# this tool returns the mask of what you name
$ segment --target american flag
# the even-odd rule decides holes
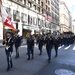
[[[52,22],[52,17],[47,13],[46,12],[45,20],[48,20],[46,21]]]

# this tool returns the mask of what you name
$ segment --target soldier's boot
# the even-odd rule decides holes
[[[38,55],[42,55],[42,50],[40,50],[40,54]]]
[[[34,54],[32,54],[32,59],[34,59]]]
[[[8,66],[6,70],[7,71],[11,70],[10,69],[10,66],[8,62]]]
[[[9,67],[13,68],[13,64],[11,59],[10,64],[12,65]]]

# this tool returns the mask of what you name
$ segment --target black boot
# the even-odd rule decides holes
[[[26,59],[29,60],[30,60],[30,58]]]
[[[41,50],[39,55],[42,55],[42,51]]]
[[[34,59],[34,56],[32,56],[32,59]]]
[[[10,69],[10,67],[8,66],[6,71],[9,71]]]
[[[10,64],[11,62],[11,66],[9,67],[13,68],[13,64],[11,60]]]

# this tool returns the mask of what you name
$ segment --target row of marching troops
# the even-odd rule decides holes
[[[27,60],[34,59],[34,53],[35,39],[36,41],[37,46],[38,44],[38,48],[40,52],[39,56],[40,55],[42,55],[42,49],[44,45],[46,45],[46,49],[48,57],[48,61],[50,64],[51,56],[51,51],[54,46],[55,50],[55,57],[57,57],[58,53],[58,47],[63,45],[66,46],[67,46],[74,43],[75,36],[71,34],[57,36],[56,34],[56,36],[52,36],[52,35],[48,33],[49,34],[45,35],[44,36],[39,34],[37,37],[32,36],[34,35],[29,35],[27,38],[27,53],[28,57]],[[6,37],[3,41],[3,45],[5,45],[5,51],[7,59],[7,71],[9,71],[13,66],[12,58],[11,55],[13,51],[13,45],[15,45],[15,48],[16,54],[15,58],[19,58],[19,48],[21,44],[22,40],[21,42],[22,38],[22,37],[19,36],[17,32],[13,34],[15,35],[13,35],[13,37],[11,32],[7,32]],[[32,54],[32,58],[31,56]]]
[[[55,50],[55,57],[57,57],[58,53],[58,47],[64,45],[64,46],[68,46],[74,43],[75,36],[72,34],[63,34],[59,36],[58,35],[52,36],[52,35],[48,33],[46,36],[40,35],[39,34],[37,38],[36,39],[36,44],[38,44],[38,48],[40,52],[39,55],[42,55],[42,49],[44,45],[46,45],[46,49],[48,57],[48,61],[50,64],[51,56],[51,51],[53,47]],[[30,60],[30,55],[32,54],[31,60],[32,59],[34,59],[34,43],[35,45],[34,40],[35,40],[34,36],[30,35],[27,39],[27,49],[28,59],[26,60]]]

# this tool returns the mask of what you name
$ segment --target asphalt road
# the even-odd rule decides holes
[[[57,58],[53,57],[55,56],[55,52],[53,48],[52,52],[52,56],[51,59],[52,57],[51,63],[48,63],[47,60],[47,54],[44,46],[43,49],[43,53],[40,57],[39,55],[39,51],[37,47],[38,46],[35,46],[34,53],[35,53],[34,58],[33,60],[29,60],[28,62],[26,52],[27,52],[26,45],[25,46],[21,46],[19,50],[20,52],[20,58],[16,59],[15,58],[15,48],[13,53],[12,55],[14,67],[9,71],[8,72],[6,71],[7,65],[6,57],[4,48],[0,48],[0,75],[75,75],[75,44],[72,45],[71,45],[67,47],[61,46],[63,47],[59,47],[59,51],[58,56]]]

